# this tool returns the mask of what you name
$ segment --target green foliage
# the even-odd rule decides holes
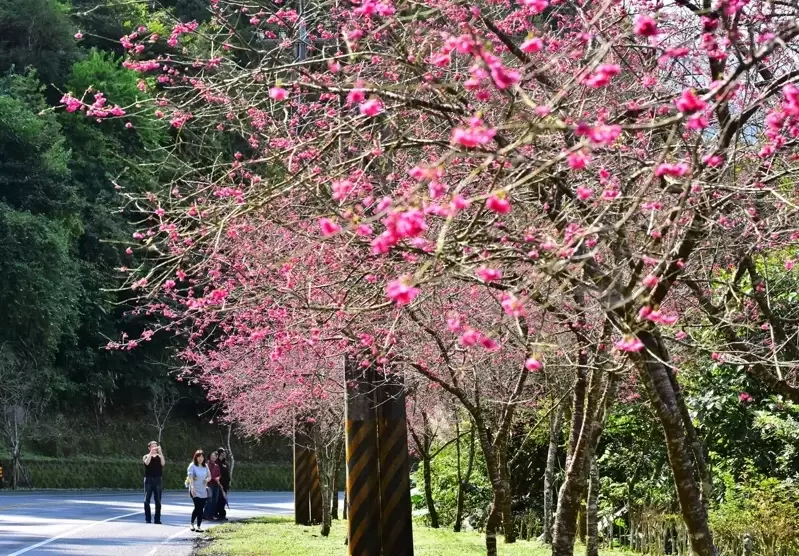
[[[63,217],[75,212],[77,204],[68,169],[69,153],[65,146],[65,139],[56,118],[51,114],[38,115],[46,106],[35,73],[27,76],[10,76],[0,80],[0,152],[4,153],[0,161],[0,200],[17,209]]]
[[[84,457],[64,459],[33,457],[24,459],[23,464],[34,488],[39,489],[131,489],[138,490],[142,489],[143,467],[140,458],[117,459],[89,458]],[[236,490],[252,490],[285,491],[292,489],[292,469],[290,465],[267,464],[247,462],[235,463],[232,488]],[[164,489],[183,490],[188,462],[168,460],[164,472]],[[9,460],[0,460],[0,464],[6,469],[12,468]]]
[[[455,518],[458,486],[456,452],[455,444],[449,444],[432,460],[432,492],[441,525],[445,527],[453,526]],[[473,527],[481,527],[486,519],[491,501],[491,488],[483,456],[479,448],[475,452],[474,468],[471,477],[470,483],[467,487],[464,508],[464,516]],[[420,462],[412,475],[412,480],[415,484],[415,488],[412,492],[412,502],[415,510],[427,509],[423,493],[424,481],[422,466]],[[466,467],[466,450],[462,447],[461,464],[464,474]]]
[[[753,481],[754,484],[741,485],[735,483],[727,476],[726,496],[723,502],[710,514],[710,523],[721,554],[742,555],[744,535],[750,535],[754,542],[755,554],[766,556],[779,556],[799,553],[799,486],[792,482],[781,481],[772,478]]]
[[[12,70],[21,73],[27,72],[28,68],[35,68],[46,85],[54,84],[59,87],[64,82],[69,72],[71,64],[78,58],[78,50],[73,36],[75,32],[67,16],[67,6],[55,0],[0,0],[0,74],[4,74]]]
[[[76,303],[78,292],[77,274],[78,268],[70,256],[70,237],[68,231],[61,225],[42,216],[14,210],[5,204],[0,203],[0,295],[0,342],[9,342],[28,356],[32,356],[39,365],[45,365],[52,357],[64,330],[73,325],[77,315]]]
[[[143,456],[148,442],[157,436],[154,418],[147,413],[134,414],[129,405],[125,415],[120,410],[97,416],[90,408],[83,407],[83,413],[72,414],[60,413],[51,416],[46,426],[41,427],[36,438],[32,439],[30,446],[40,455],[68,459],[89,455],[102,458],[133,458]],[[225,444],[226,429],[197,419],[192,401],[185,400],[174,408],[163,431],[161,441],[167,458],[189,459],[194,451],[200,447],[211,450]],[[291,450],[287,441],[280,437],[265,437],[257,441],[237,438],[234,434],[231,439],[231,448],[238,462],[285,462],[291,459]]]

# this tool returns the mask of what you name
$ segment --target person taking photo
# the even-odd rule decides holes
[[[143,457],[143,461],[145,469],[144,482],[144,486],[145,496],[144,500],[145,518],[146,523],[151,523],[151,509],[150,504],[151,498],[154,498],[155,509],[154,524],[161,524],[162,477],[165,460],[160,445],[157,441],[151,441],[148,445],[148,453]]]

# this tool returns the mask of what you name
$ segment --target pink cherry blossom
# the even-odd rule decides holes
[[[332,220],[328,218],[320,218],[319,223],[321,229],[322,235],[326,237],[334,235],[341,231],[341,226]]]
[[[657,276],[651,274],[646,276],[642,279],[642,284],[647,287],[649,288],[654,287],[659,283],[659,280]]]
[[[288,99],[288,92],[286,89],[276,86],[269,89],[269,95],[273,100],[278,101],[282,101]]]
[[[538,37],[530,37],[523,42],[520,46],[521,50],[526,53],[531,54],[540,52],[543,48],[544,44],[542,39]]]
[[[420,290],[412,285],[412,279],[410,275],[404,275],[399,278],[388,283],[386,290],[386,296],[395,303],[400,306],[409,304],[417,297],[420,292]]]
[[[675,102],[676,107],[680,112],[688,114],[702,110],[706,108],[707,103],[697,96],[693,89],[686,89],[681,92],[679,98]]]
[[[524,305],[517,297],[511,294],[505,294],[502,299],[501,304],[504,311],[508,316],[517,317],[525,316],[526,313]]]
[[[486,202],[486,206],[489,210],[498,214],[508,214],[511,210],[511,206],[509,202],[505,197],[498,194],[494,194],[488,198]]]
[[[541,13],[547,8],[549,4],[549,0],[521,0],[522,5],[528,8],[528,12],[533,15]]]
[[[482,336],[478,331],[472,328],[468,328],[459,336],[459,342],[462,346],[466,347],[470,347],[475,345],[481,340]]]
[[[485,282],[492,282],[496,281],[501,280],[503,274],[500,269],[495,269],[487,267],[481,266],[475,272],[479,279]]]
[[[381,113],[384,108],[382,102],[377,98],[372,98],[360,104],[359,109],[360,113],[365,116],[369,117],[373,117]]]
[[[534,357],[528,357],[525,362],[525,367],[527,371],[532,372],[538,372],[543,368],[543,364],[539,360]]]
[[[644,346],[640,339],[635,336],[626,337],[619,341],[614,344],[616,348],[621,351],[628,352],[638,352],[642,350]]]
[[[472,148],[489,144],[493,139],[496,134],[496,131],[486,126],[481,118],[475,117],[470,119],[469,128],[456,128],[452,130],[451,142],[468,148]]]
[[[690,169],[688,165],[684,163],[662,163],[655,169],[655,175],[658,177],[665,176],[682,177],[687,175],[690,173]]]
[[[657,23],[653,18],[647,15],[640,14],[635,17],[633,30],[636,35],[647,37],[657,36],[658,32]]]

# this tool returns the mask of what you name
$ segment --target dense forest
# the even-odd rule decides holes
[[[166,2],[154,9],[153,4],[119,1],[0,0],[0,400],[4,421],[0,458],[19,449],[24,456],[74,456],[81,454],[128,457],[143,451],[147,438],[160,435],[159,425],[167,417],[166,438],[171,438],[173,454],[203,443],[218,445],[227,438],[227,426],[217,424],[218,408],[206,402],[202,390],[177,381],[175,357],[180,342],[164,334],[132,351],[105,349],[109,341],[140,335],[150,317],[134,311],[131,290],[122,290],[122,269],[140,264],[127,248],[136,227],[118,192],[124,190],[148,191],[158,183],[160,150],[169,145],[169,134],[151,124],[146,110],[122,120],[99,123],[56,108],[66,91],[102,90],[116,104],[131,105],[146,95],[137,75],[122,66],[120,38],[143,22],[165,22],[174,17],[203,19],[207,14],[202,0]],[[240,455],[245,459],[286,460],[283,445],[255,448],[241,445]]]

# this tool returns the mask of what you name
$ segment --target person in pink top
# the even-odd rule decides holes
[[[215,516],[219,493],[221,472],[220,467],[217,462],[218,456],[216,452],[211,452],[207,466],[210,473],[210,480],[208,484],[208,497],[204,510],[205,520],[215,520]]]

